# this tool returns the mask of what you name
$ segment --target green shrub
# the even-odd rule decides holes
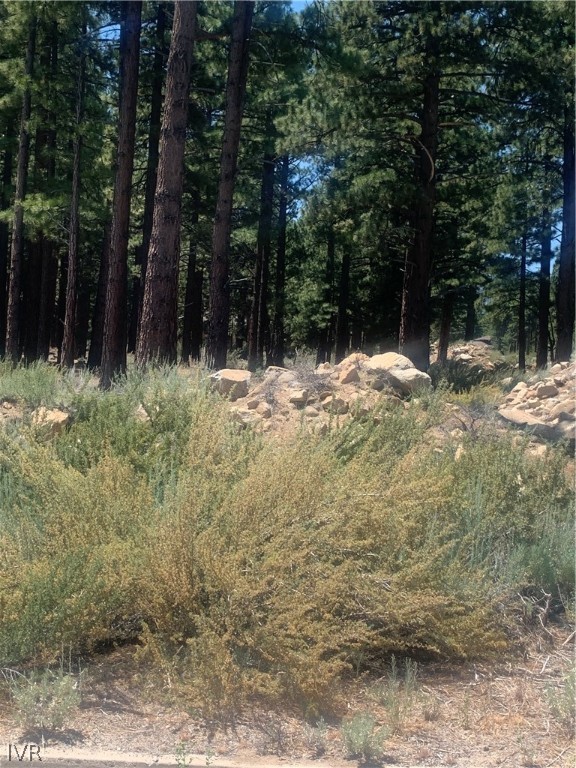
[[[305,435],[279,443],[240,429],[229,417],[228,406],[202,383],[168,370],[124,378],[107,393],[80,387],[69,396],[74,421],[67,431],[42,444],[32,429],[0,434],[0,663],[45,663],[57,658],[63,644],[84,652],[118,639],[118,627],[130,626],[151,671],[169,677],[173,689],[209,715],[236,708],[251,696],[292,704],[319,716],[329,700],[337,709],[339,682],[348,675],[380,670],[392,653],[402,657],[479,658],[505,651],[516,623],[515,596],[545,590],[566,605],[574,593],[572,560],[573,500],[561,452],[552,451],[536,460],[504,436],[471,436],[457,462],[449,449],[438,455],[422,436],[442,416],[445,392],[419,396],[407,409],[391,404],[322,438]],[[400,703],[398,696],[389,706],[392,727],[401,727]],[[407,682],[386,686],[405,695]],[[143,421],[135,413],[140,404],[149,416]]]
[[[12,687],[12,697],[18,720],[26,728],[38,729],[42,731],[46,729],[62,729],[79,705],[81,697],[78,688],[78,679],[61,671],[46,670],[34,673],[28,677],[19,677]]]
[[[376,720],[371,713],[361,713],[348,720],[344,721],[340,730],[347,757],[361,759],[365,761],[370,761],[382,757],[384,744],[388,735],[384,728],[377,728]]]

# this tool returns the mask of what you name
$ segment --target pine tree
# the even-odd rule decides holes
[[[101,374],[100,383],[103,388],[109,388],[115,375],[124,373],[126,369],[127,320],[127,262],[132,178],[134,158],[134,146],[138,84],[142,0],[130,0],[122,4],[122,22],[120,36],[120,102],[116,173],[113,198],[109,261],[107,278]]]
[[[155,198],[153,222],[146,275],[142,312],[135,359],[140,366],[150,361],[176,363],[178,288],[178,278],[180,247],[180,225],[184,164],[184,155],[192,58],[196,24],[197,3],[186,0],[177,0],[175,10],[169,58],[165,101],[160,143],[158,176]]]
[[[230,311],[229,262],[230,240],[234,189],[243,112],[243,103],[248,71],[250,34],[254,5],[253,0],[236,0],[234,6],[226,92],[225,119],[216,210],[214,221],[210,283],[208,332],[206,342],[206,363],[209,368],[223,368],[226,363],[228,343],[228,331]]]
[[[6,332],[6,356],[16,364],[21,357],[20,336],[20,306],[22,282],[23,245],[24,235],[24,211],[23,206],[26,190],[30,145],[30,132],[29,123],[31,111],[31,91],[29,81],[25,86],[22,102],[18,151],[17,170],[11,250]],[[25,76],[29,79],[33,76],[37,20],[35,10],[32,10],[28,25],[28,37],[25,70]]]
[[[61,356],[61,364],[66,367],[72,367],[76,351],[76,322],[80,224],[81,166],[82,142],[81,128],[84,116],[85,84],[86,55],[83,43],[87,28],[85,16],[82,23],[76,101],[76,131],[73,142],[72,181],[70,216],[70,229],[68,249],[68,262],[66,296],[66,305]]]

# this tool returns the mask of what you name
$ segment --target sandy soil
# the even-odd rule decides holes
[[[43,768],[81,765],[92,768],[139,765],[206,766],[225,768],[297,768],[352,768],[360,763],[346,757],[337,719],[329,722],[320,741],[303,719],[294,714],[272,713],[254,709],[225,723],[206,722],[165,689],[145,683],[128,647],[91,660],[85,671],[81,706],[71,715],[65,729],[54,732],[26,730],[18,725],[15,707],[5,700],[0,707],[0,763],[8,765],[8,745],[40,744]],[[384,757],[373,765],[447,768],[454,765],[463,768],[572,768],[576,763],[572,720],[559,714],[559,705],[566,703],[565,679],[574,667],[574,638],[569,627],[553,626],[533,634],[524,657],[491,665],[420,665],[415,693],[399,714],[375,695],[375,681],[359,680],[346,687],[346,710],[351,714],[370,710],[380,726],[396,726],[384,745]],[[13,753],[11,764],[18,762]]]

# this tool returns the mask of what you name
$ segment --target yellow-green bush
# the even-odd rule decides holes
[[[67,432],[42,444],[31,429],[0,440],[0,663],[53,659],[64,645],[84,650],[117,636],[117,625],[130,621],[141,633],[140,652],[151,666],[180,684],[192,703],[210,713],[237,705],[248,695],[298,703],[318,713],[343,676],[372,668],[381,669],[391,654],[470,658],[502,651],[515,624],[514,597],[523,588],[554,590],[559,601],[573,595],[571,491],[568,487],[561,453],[533,461],[522,447],[501,438],[471,438],[458,462],[449,447],[438,455],[422,439],[426,427],[440,417],[442,394],[424,398],[407,411],[384,407],[377,418],[358,419],[322,439],[303,435],[282,443],[262,440],[230,421],[226,404],[198,384],[167,372],[128,380],[109,392],[78,392],[73,399],[74,422]],[[143,423],[133,414],[140,403],[151,417]],[[562,557],[551,556],[560,546]]]

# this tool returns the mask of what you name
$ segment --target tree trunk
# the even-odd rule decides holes
[[[454,293],[446,293],[443,298],[442,303],[440,331],[438,345],[437,363],[441,365],[446,365],[447,361],[454,302],[455,297]]]
[[[216,211],[214,220],[209,297],[209,315],[206,348],[206,363],[209,368],[222,368],[226,364],[230,310],[229,259],[233,198],[237,166],[237,161],[249,60],[249,41],[254,5],[253,0],[235,0],[228,68],[225,116]]]
[[[337,364],[345,358],[348,351],[349,343],[349,323],[348,319],[350,286],[350,255],[347,249],[343,253],[342,260],[339,290],[338,311],[336,326],[335,363]]]
[[[80,287],[77,300],[76,319],[76,357],[85,358],[88,345],[88,337],[90,317],[90,291],[86,285],[82,285],[82,281],[80,281]]]
[[[187,270],[183,319],[183,327],[181,361],[185,365],[189,365],[190,359],[199,360],[202,340],[202,289],[203,275],[202,271],[196,269],[196,261],[197,249],[195,235],[193,234],[190,240]],[[198,221],[198,200],[195,200],[191,219],[194,226]]]
[[[188,101],[198,2],[176,0],[168,67],[164,115],[162,123],[157,184],[140,327],[136,351],[137,365],[144,365],[150,361],[176,363],[177,349],[178,279],[180,248],[181,210],[186,130],[188,114]]]
[[[13,221],[8,298],[7,312],[6,355],[16,364],[20,358],[20,305],[22,282],[22,272],[24,233],[24,219],[23,204],[26,193],[26,187],[29,159],[30,141],[29,122],[31,111],[31,92],[28,84],[24,93],[21,114],[20,131]],[[31,79],[33,74],[36,36],[36,15],[33,10],[29,26],[25,71],[27,78]]]
[[[330,362],[333,342],[333,333],[334,319],[332,310],[334,302],[334,283],[335,261],[335,239],[333,226],[328,229],[327,244],[327,256],[325,278],[324,299],[324,303],[331,308],[330,315],[324,327],[320,330],[320,334],[316,359],[316,366],[323,363]]]
[[[4,357],[5,351],[8,274],[9,232],[8,222],[0,221],[0,357]],[[6,126],[4,138],[6,144],[4,154],[2,177],[2,186],[0,196],[0,210],[4,211],[9,209],[9,200],[8,189],[11,184],[13,163],[12,140],[14,127],[13,121],[9,121]]]
[[[575,297],[575,129],[573,111],[566,107],[563,141],[563,194],[562,235],[559,265],[557,296],[557,326],[556,359],[560,361],[569,361],[572,352],[574,331]]]
[[[140,275],[133,278],[133,290],[128,345],[128,351],[135,350],[141,311],[143,287],[145,283],[147,261],[153,222],[154,202],[156,188],[162,112],[162,91],[164,79],[166,14],[166,6],[164,2],[159,2],[157,11],[154,55],[148,138],[148,155],[146,171],[144,212],[143,217],[143,234],[142,243],[136,252],[135,264],[140,266]]]
[[[254,371],[258,368],[262,368],[264,363],[264,349],[267,332],[268,319],[267,302],[269,266],[271,254],[271,239],[274,181],[274,159],[271,153],[266,153],[263,162],[261,184],[260,212],[257,239],[257,249],[254,282],[254,289],[248,335],[248,370]]]
[[[526,274],[527,252],[527,234],[524,232],[521,243],[520,281],[519,298],[518,323],[518,345],[519,371],[526,371],[526,347],[527,343],[526,330]]]
[[[429,335],[430,329],[429,306],[429,294],[432,256],[431,252],[435,198],[436,173],[435,169],[438,141],[439,91],[440,75],[438,67],[438,41],[430,33],[426,42],[425,57],[428,73],[425,79],[421,131],[417,144],[415,163],[416,169],[417,198],[413,214],[414,236],[406,254],[402,300],[399,345],[400,352],[410,358],[417,368],[424,371],[429,368]]]
[[[541,240],[541,251],[539,283],[538,333],[536,355],[536,368],[546,368],[548,361],[549,326],[550,304],[550,272],[552,253],[552,247],[551,240],[552,234],[549,209],[545,208],[543,212]]]
[[[61,364],[66,367],[73,367],[76,351],[76,320],[79,247],[80,224],[79,211],[81,188],[81,167],[82,137],[80,130],[83,118],[84,104],[85,70],[86,62],[84,53],[79,63],[76,99],[76,132],[73,143],[72,188],[70,211],[70,227],[68,249],[68,267],[65,314],[61,358]],[[86,20],[82,25],[82,35],[86,35]]]
[[[475,304],[477,297],[477,290],[475,286],[470,286],[466,293],[466,313],[464,337],[465,341],[472,340],[476,334],[476,311]]]
[[[108,279],[111,227],[110,220],[105,226],[102,245],[98,283],[93,315],[91,333],[88,361],[88,366],[92,371],[100,368],[102,357],[104,326],[106,291]]]
[[[54,128],[55,118],[53,107],[55,85],[58,74],[58,24],[54,19],[51,24],[50,32],[40,56],[40,64],[45,75],[41,86],[44,92],[46,101],[50,106],[40,108],[41,125],[36,132],[35,163],[36,191],[42,189],[42,183],[49,192],[56,176],[56,132]],[[57,245],[43,232],[38,239],[38,308],[35,314],[35,328],[30,327],[29,347],[26,358],[48,360],[56,290],[57,268],[56,253]]]
[[[136,121],[142,0],[130,0],[121,4],[122,18],[120,37],[120,97],[117,160],[112,209],[112,222],[106,299],[100,386],[105,389],[110,387],[114,375],[126,373],[127,321],[127,265],[132,179],[134,159],[134,145]]]
[[[21,333],[23,344],[24,359],[26,363],[32,363],[36,358],[38,339],[39,312],[41,295],[40,291],[42,279],[42,253],[46,241],[44,235],[40,235],[33,242],[27,239],[24,249],[25,261],[25,271],[22,289],[22,305],[24,310],[22,314]]]
[[[285,344],[285,337],[284,322],[286,294],[286,242],[289,164],[289,155],[283,155],[280,162],[280,187],[278,225],[278,237],[276,259],[274,311],[272,342],[272,350],[270,364],[284,368]]]

